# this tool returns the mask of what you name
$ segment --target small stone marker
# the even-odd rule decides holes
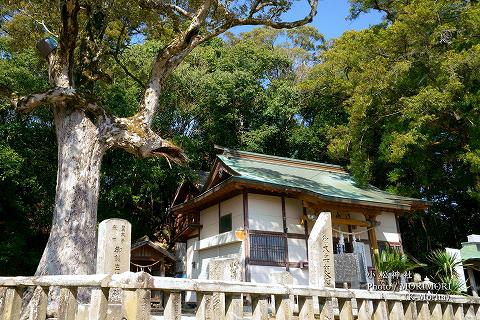
[[[308,240],[309,264],[309,282],[310,286],[319,287],[335,287],[335,280],[334,263],[333,250],[332,233],[331,216],[331,212],[322,212],[319,215],[315,223]]]
[[[99,225],[98,234],[97,255],[96,274],[117,274],[130,271],[131,225],[127,220],[115,218],[102,221]],[[95,289],[92,293],[89,314],[89,320],[104,319],[103,316],[107,312],[108,304],[108,300],[113,303],[120,303],[122,298],[122,293],[121,289],[111,289],[109,294],[103,290],[99,289]],[[122,310],[111,306],[109,313]]]
[[[97,257],[96,274],[116,274],[130,271],[130,259],[131,237],[131,224],[127,220],[115,218],[102,221],[99,225],[98,236]]]

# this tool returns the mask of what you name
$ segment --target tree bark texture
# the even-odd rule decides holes
[[[54,116],[58,145],[58,166],[55,204],[52,227],[48,242],[35,275],[78,274],[90,274],[95,273],[96,254],[96,233],[97,209],[101,161],[104,151],[97,127],[93,124],[83,111],[63,104],[54,107]]]

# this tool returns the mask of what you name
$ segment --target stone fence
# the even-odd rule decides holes
[[[194,317],[198,319],[257,319],[266,320],[271,318],[284,320],[291,319],[333,319],[335,315],[341,320],[350,319],[480,319],[480,298],[457,296],[442,296],[414,293],[397,293],[391,292],[308,287],[304,286],[271,284],[260,284],[211,280],[199,280],[153,277],[146,273],[127,273],[108,275],[17,277],[0,277],[0,319],[20,319],[20,314],[28,313],[29,320],[46,319],[50,287],[60,287],[57,319],[113,319],[142,320],[151,319],[150,304],[151,291],[163,291],[165,299],[164,320],[181,319],[181,291],[196,291],[198,305]],[[109,299],[110,288],[121,288],[121,316],[112,317],[111,309],[113,304]],[[87,306],[77,304],[77,290],[85,287],[92,288],[91,303]],[[27,310],[22,310],[22,295],[30,287],[35,292]],[[246,296],[251,310],[243,306]],[[268,301],[275,301],[271,309]]]

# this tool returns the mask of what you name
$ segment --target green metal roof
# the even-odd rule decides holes
[[[463,244],[462,242],[462,247],[460,250],[461,256],[463,261],[474,260],[480,260],[480,243],[476,242],[464,242]]]
[[[368,202],[372,204],[383,204],[393,206],[397,206],[403,209],[408,209],[413,201],[425,203],[427,202],[416,199],[397,196],[381,190],[370,185],[364,188],[357,186],[352,176],[345,172],[337,172],[343,170],[338,166],[332,165],[286,158],[276,157],[238,151],[234,150],[230,154],[228,148],[223,154],[217,156],[219,160],[233,172],[236,179],[259,182],[290,188],[302,189],[326,198],[333,200],[338,199],[338,200],[345,199],[361,202]]]

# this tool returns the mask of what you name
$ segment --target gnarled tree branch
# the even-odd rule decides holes
[[[162,156],[177,163],[183,163],[188,160],[182,149],[176,146],[170,142],[162,138],[152,130],[140,119],[134,116],[127,118],[107,117],[100,127],[100,132],[104,139],[105,146],[108,148],[121,148],[137,156],[144,158]]]
[[[16,111],[23,113],[27,113],[42,105],[66,102],[71,102],[74,107],[90,112],[96,115],[104,115],[105,113],[104,109],[95,103],[90,102],[73,88],[71,87],[57,87],[42,93],[29,95],[20,99],[12,101],[15,107]]]

